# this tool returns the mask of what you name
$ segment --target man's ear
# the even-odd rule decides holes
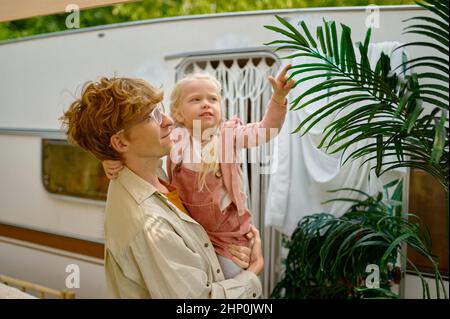
[[[129,145],[128,141],[122,137],[116,134],[113,134],[110,139],[110,143],[112,148],[119,153],[124,153],[128,151]]]

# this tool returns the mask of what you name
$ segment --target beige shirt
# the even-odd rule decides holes
[[[204,229],[193,219],[179,210],[150,184],[125,167],[116,180],[110,182],[106,206],[105,231],[105,266],[107,285],[110,295],[117,298],[259,298],[262,290],[260,280],[253,272],[243,271],[234,278],[225,280],[224,276],[213,247]]]

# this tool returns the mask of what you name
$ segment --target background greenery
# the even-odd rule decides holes
[[[133,3],[121,4],[105,7],[90,9],[81,11],[80,22],[80,28],[123,22],[174,16],[244,11],[277,9],[319,7],[348,6],[363,6],[371,4],[386,5],[413,4],[413,0],[291,0],[261,0],[253,1],[231,0],[143,0]],[[0,23],[0,41],[39,34],[66,30],[65,21],[68,13],[52,15]]]

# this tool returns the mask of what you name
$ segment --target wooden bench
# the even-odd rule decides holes
[[[18,279],[3,275],[0,275],[0,282],[8,286],[14,286],[19,288],[23,292],[27,293],[28,290],[36,291],[39,297],[39,298],[43,299],[47,296],[51,296],[62,299],[75,299],[75,293],[71,291],[63,290],[57,290],[47,287]]]

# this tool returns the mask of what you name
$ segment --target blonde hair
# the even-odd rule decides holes
[[[122,78],[110,78],[102,77],[99,82],[88,81],[83,87],[80,98],[74,101],[69,108],[60,119],[67,128],[67,134],[69,142],[77,145],[92,153],[100,160],[115,160],[120,159],[120,155],[110,145],[110,137],[120,130],[141,120],[144,114],[154,105],[160,102],[163,98],[163,91],[155,88],[142,79]]]
[[[183,90],[186,84],[193,81],[204,80],[210,81],[216,86],[219,99],[219,103],[221,103],[221,93],[222,87],[220,82],[214,77],[207,73],[195,73],[187,76],[177,82],[172,91],[170,98],[170,109],[171,115],[177,127],[183,127],[183,124],[177,121],[177,115],[179,115],[179,110],[182,104],[183,96]],[[202,190],[206,185],[206,177],[208,173],[218,173],[220,168],[219,161],[219,136],[217,131],[202,149],[206,148],[211,151],[210,154],[206,154],[202,153],[201,157],[200,172],[198,179],[199,190]]]

